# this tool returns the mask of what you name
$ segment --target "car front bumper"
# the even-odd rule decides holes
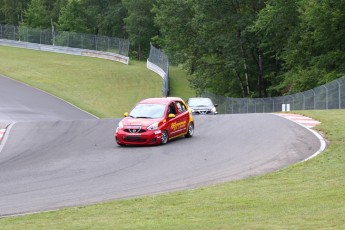
[[[125,130],[117,129],[115,136],[115,141],[116,139],[117,144],[122,145],[157,145],[161,143],[161,131],[159,130],[148,130],[142,133],[130,133],[123,131]]]
[[[191,113],[194,115],[216,115],[217,113],[218,112],[214,112],[210,110],[195,110]]]

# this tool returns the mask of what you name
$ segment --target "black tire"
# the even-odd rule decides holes
[[[167,143],[169,138],[168,131],[167,130],[163,130],[162,133],[161,141],[161,145],[163,145]]]
[[[190,122],[188,126],[188,130],[186,135],[184,136],[188,138],[189,138],[193,136],[194,132],[194,123],[192,122]]]

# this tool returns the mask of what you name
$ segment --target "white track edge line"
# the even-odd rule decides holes
[[[316,131],[304,125],[293,120],[289,119],[288,118],[284,116],[280,116],[279,114],[271,113],[275,115],[283,118],[293,122],[303,127],[308,130],[315,135],[318,139],[320,143],[320,147],[318,151],[317,151],[313,154],[307,158],[299,162],[300,163],[306,162],[307,161],[315,157],[325,150],[326,146],[326,142],[322,136]]]
[[[17,122],[14,122],[12,123],[8,126],[7,127],[5,133],[5,134],[2,139],[0,146],[0,152],[1,154],[2,150],[6,143],[11,129],[12,129],[13,125],[17,124],[15,123]]]
[[[320,146],[319,150],[312,155],[305,159],[300,162],[300,163],[305,162],[315,157],[325,150],[326,146],[326,142],[322,136],[316,131],[312,129],[308,128],[307,129],[315,135],[319,140],[321,145]]]

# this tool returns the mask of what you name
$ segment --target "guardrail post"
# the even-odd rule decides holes
[[[294,97],[290,95],[289,96],[291,99],[292,97],[292,110],[294,110]],[[290,106],[290,105],[289,104],[289,106]],[[289,109],[290,111],[290,108]]]
[[[343,108],[341,106],[341,85],[337,79],[336,81],[338,85],[338,91],[339,105],[339,109]]]
[[[316,102],[315,97],[315,93],[314,89],[312,89],[313,95],[313,105],[314,111],[316,108]]]
[[[328,88],[324,85],[321,86],[325,88],[326,99],[325,97],[326,102],[325,100],[326,104],[326,110],[328,110]]]
[[[275,109],[274,100],[272,98],[268,98],[272,101],[272,111],[273,113]]]
[[[247,100],[247,114],[249,110],[249,100],[247,98],[246,102]]]

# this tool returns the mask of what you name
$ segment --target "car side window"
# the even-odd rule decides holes
[[[177,100],[176,105],[178,109],[178,113],[181,113],[186,111],[186,108],[184,104],[178,101]]]
[[[175,114],[176,116],[176,110],[173,102],[169,104],[168,110],[168,114]]]

